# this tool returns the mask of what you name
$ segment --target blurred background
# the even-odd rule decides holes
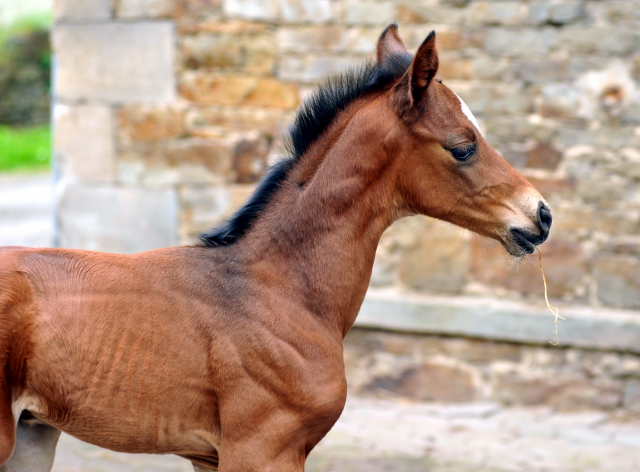
[[[567,320],[559,326],[559,345],[555,347],[553,315],[547,310],[537,256],[514,262],[499,245],[438,221],[420,217],[401,219],[385,233],[379,247],[370,290],[357,323],[344,343],[350,398],[344,417],[311,457],[308,470],[461,470],[639,471],[640,422],[640,196],[640,0],[40,0],[3,0],[0,6],[0,244],[65,247],[128,253],[193,242],[200,232],[222,221],[249,196],[265,168],[282,154],[283,136],[298,104],[322,77],[371,58],[380,32],[390,21],[398,21],[402,38],[412,53],[432,29],[437,32],[441,79],[471,107],[487,140],[547,198],[555,218],[550,239],[541,248],[551,301]],[[190,470],[178,462],[134,461],[64,439],[55,470]]]

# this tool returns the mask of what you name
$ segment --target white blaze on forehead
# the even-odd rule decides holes
[[[480,132],[480,128],[478,123],[476,119],[469,108],[463,100],[456,94],[456,96],[459,100],[461,104],[461,109],[462,111],[465,115]]]

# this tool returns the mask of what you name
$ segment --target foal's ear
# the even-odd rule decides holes
[[[378,66],[384,66],[389,59],[399,54],[406,54],[407,50],[403,42],[398,33],[398,24],[394,22],[385,28],[378,41],[376,52],[376,61]]]
[[[419,48],[411,65],[410,72],[410,92],[412,97],[413,103],[419,102],[429,84],[436,74],[438,67],[438,58],[435,43],[435,31],[432,31],[427,37]]]

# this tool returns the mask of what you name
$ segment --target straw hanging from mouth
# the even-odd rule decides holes
[[[555,322],[555,330],[551,332],[556,335],[556,342],[548,341],[554,346],[559,344],[558,325],[561,322],[558,320],[566,320],[559,315],[559,311],[557,307],[551,306],[548,299],[547,290],[547,285],[541,261],[542,257],[542,253],[536,245],[536,249],[539,254],[539,264],[542,275],[544,286],[545,296],[545,300],[548,307],[551,312],[555,317],[554,324]]]

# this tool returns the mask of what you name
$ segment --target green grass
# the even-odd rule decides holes
[[[51,131],[49,125],[22,127],[10,127],[0,125],[0,172],[31,171],[45,170],[50,167],[51,143]],[[0,26],[0,63],[4,54],[6,41],[13,36],[29,31],[40,29],[47,30],[51,25],[51,15],[41,15],[20,20],[12,25]],[[46,62],[49,57],[42,57],[40,62]]]
[[[51,131],[49,125],[41,126],[19,128],[13,128],[0,126],[0,172],[21,171],[31,171],[47,169],[50,165],[51,145]]]
[[[12,36],[23,33],[26,31],[38,30],[39,29],[46,30],[50,29],[52,22],[52,16],[49,14],[43,14],[39,15],[35,15],[21,19],[9,25],[0,25],[0,48],[6,40]]]

